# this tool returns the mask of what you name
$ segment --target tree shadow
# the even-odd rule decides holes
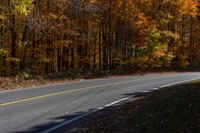
[[[68,114],[59,117],[51,118],[49,123],[41,124],[37,125],[26,130],[25,131],[13,132],[11,133],[40,133],[48,129],[61,124],[65,122],[70,121],[74,119],[79,117],[81,118],[68,124],[63,128],[59,129],[54,132],[59,133],[60,133],[64,131],[66,133],[79,133],[83,131],[85,127],[85,123],[86,123],[88,119],[95,118],[94,116],[98,114],[105,114],[105,116],[107,116],[111,113],[119,108],[123,104],[116,104],[110,107],[106,107],[100,110],[96,109],[88,109],[87,111],[83,112],[77,112],[71,115],[66,115]],[[143,97],[148,95],[150,93],[138,92],[133,92],[135,93],[131,93],[123,94],[123,96],[124,98],[129,97],[138,98]],[[85,117],[80,117],[81,116],[85,115]],[[95,113],[90,113],[93,112]],[[126,102],[125,100],[124,102]],[[87,115],[85,114],[89,114]]]
[[[147,92],[136,92],[132,93],[124,94],[125,96],[132,97],[130,96],[137,98],[143,97],[149,95],[149,93]]]
[[[40,124],[35,126],[23,131],[13,132],[11,133],[40,133],[48,129],[61,124],[67,121],[69,121],[76,118],[81,116],[89,112],[91,112],[95,109],[90,109],[85,112],[77,112],[71,115],[65,115],[57,117],[55,117],[48,120],[52,122],[49,122],[44,124]],[[71,127],[72,123],[74,126],[74,124],[78,124],[81,123],[82,120],[80,118],[80,122],[79,120],[71,123],[66,126],[69,127],[67,126]],[[57,133],[57,131],[55,132]]]

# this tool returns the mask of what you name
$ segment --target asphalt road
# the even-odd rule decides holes
[[[35,133],[44,131],[54,126],[78,117],[98,108],[104,106],[108,104],[137,93],[152,90],[152,89],[182,81],[200,79],[200,73],[175,73],[173,74],[153,74],[142,76],[130,76],[111,78],[107,79],[85,80],[80,81],[72,83],[60,84],[35,88],[30,88],[21,90],[2,92],[0,92],[0,132],[2,133],[31,132]]]

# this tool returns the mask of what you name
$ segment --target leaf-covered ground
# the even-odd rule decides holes
[[[85,120],[79,128],[72,128],[71,132],[102,133],[199,133],[200,131],[200,81],[193,83],[175,86],[156,91],[150,93],[145,96],[141,97],[137,100],[131,99],[131,101],[123,103],[123,104],[115,106],[109,111],[99,112],[90,117],[89,119]],[[68,129],[65,129],[65,132],[68,131]]]
[[[73,73],[68,74],[64,73],[52,74],[47,74],[44,76],[32,77],[32,75],[28,75],[28,74],[21,76],[23,75],[18,76],[2,77],[0,75],[0,91],[8,90],[12,90],[20,88],[31,87],[35,87],[43,85],[53,84],[62,83],[66,83],[80,80],[87,79],[107,78],[115,77],[130,76],[130,75],[134,76],[152,74],[157,74],[158,72],[146,73],[144,72],[138,72],[130,74],[126,73],[124,74],[118,73],[120,74],[106,72],[108,73],[101,73],[95,74],[89,73],[85,74]],[[170,71],[172,72],[159,72],[159,73],[165,74],[169,74],[178,73],[176,72]]]
[[[72,82],[72,80],[66,79],[37,79],[27,80],[21,79],[17,77],[0,77],[0,91],[11,90],[22,88],[29,87],[35,87],[45,85],[51,84],[62,83]]]
[[[1,77],[0,75],[0,91],[8,90],[12,90],[20,88],[31,87],[35,87],[43,85],[53,84],[64,83],[72,82],[80,80],[88,79],[107,78],[114,77],[118,77],[130,75],[134,76],[139,75],[143,75],[146,73],[136,72],[138,73],[126,74],[122,74],[108,73],[110,72],[105,73],[101,73],[95,74],[91,73],[83,74],[75,73],[67,73],[49,74],[44,75],[46,76],[31,77],[33,76],[26,73],[24,75],[20,75],[7,77]],[[175,73],[173,72],[167,72],[170,73]],[[162,72],[163,74],[166,72]]]

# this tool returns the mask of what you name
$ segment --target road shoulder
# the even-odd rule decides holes
[[[59,133],[60,132],[65,133],[92,132],[103,132],[107,133],[114,132],[112,133],[123,132],[149,132],[181,132],[199,132],[200,130],[200,81],[193,81],[195,82],[165,88],[148,93],[144,95],[138,95],[137,97],[133,97],[126,101],[116,105],[97,112],[82,120],[77,123],[73,123],[67,127],[60,129]]]

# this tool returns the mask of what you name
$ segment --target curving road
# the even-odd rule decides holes
[[[35,88],[31,88],[13,91],[0,92],[0,132],[2,133],[31,132],[35,133],[40,132],[47,131],[47,133],[55,126],[64,123],[70,123],[70,120],[75,120],[94,110],[119,100],[135,94],[139,92],[152,91],[150,90],[161,88],[169,85],[187,81],[192,80],[200,79],[200,73],[175,73],[173,74],[151,74],[143,76],[129,76],[113,78],[105,79],[88,80],[84,80],[77,82],[62,84],[52,85]]]

